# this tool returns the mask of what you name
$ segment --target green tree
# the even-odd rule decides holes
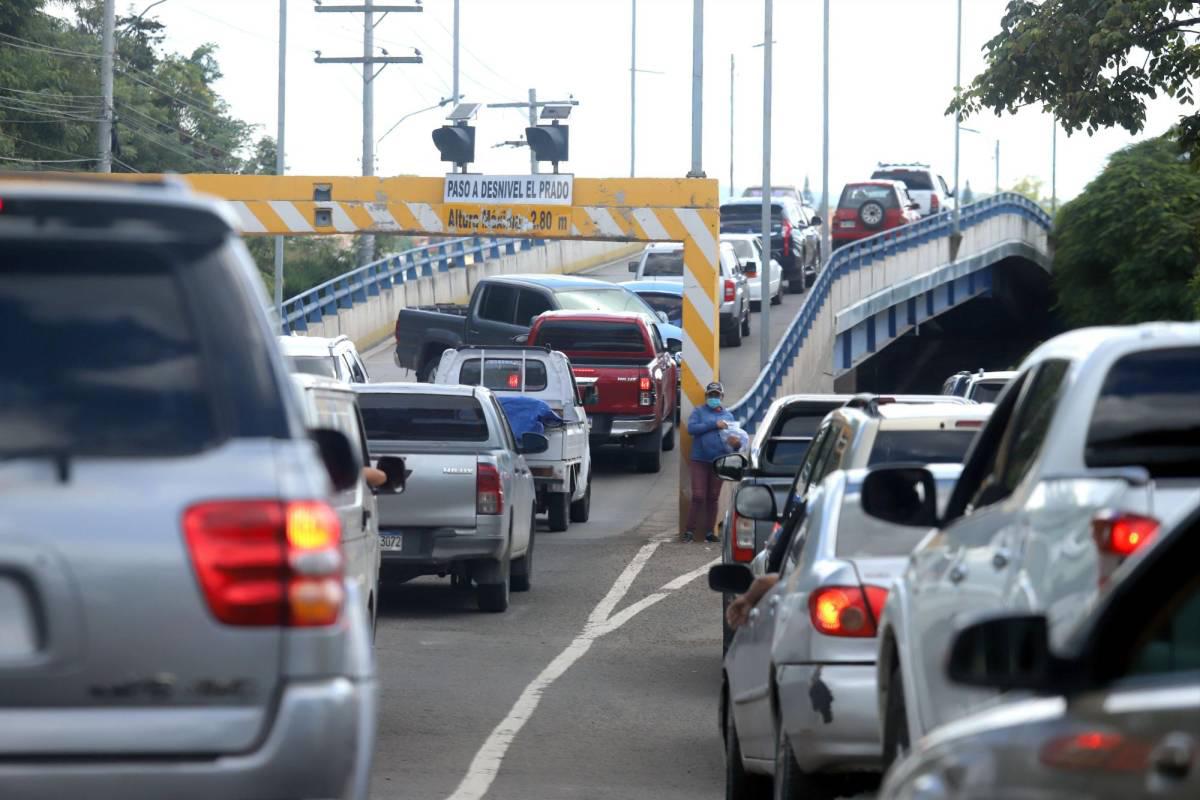
[[[1056,248],[1053,277],[1065,321],[1072,325],[1121,324],[1161,319],[1193,319],[1200,307],[1200,176],[1179,158],[1176,144],[1166,136],[1138,143],[1114,154],[1105,169],[1078,197],[1063,206],[1056,221]]]
[[[985,45],[987,68],[951,103],[950,114],[959,107],[967,116],[982,109],[1012,113],[1023,106],[1038,105],[1055,116],[1068,133],[1084,129],[1091,135],[1098,129],[1119,126],[1134,134],[1144,130],[1147,101],[1163,94],[1189,105],[1193,102],[1192,81],[1200,75],[1200,53],[1193,41],[1200,22],[1200,3],[1179,0],[1010,0],[1001,23],[1001,32]],[[1183,116],[1178,126],[1182,145],[1200,154],[1200,113]]]
[[[1043,194],[1044,183],[1041,179],[1031,176],[1025,176],[1010,188],[1009,191],[1019,194],[1043,206],[1048,206],[1050,201],[1050,197]]]

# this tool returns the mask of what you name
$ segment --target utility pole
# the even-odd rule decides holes
[[[735,58],[733,52],[730,55],[730,137],[729,182],[729,189],[730,197],[734,197],[734,173],[735,151],[734,137],[735,129]]]
[[[956,107],[955,118],[954,157],[954,195],[955,199],[951,245],[951,260],[956,260],[958,247],[961,241],[960,216],[960,148],[961,126],[961,110]],[[959,96],[961,84],[962,26],[962,0],[957,0],[956,47],[955,91],[957,100]]]
[[[771,150],[773,39],[773,0],[764,0],[764,72],[763,95],[763,164],[761,220],[762,256],[760,266],[760,367],[765,369],[770,355],[770,331],[771,223],[772,194],[771,189]],[[805,280],[801,269],[801,280]]]
[[[631,50],[630,89],[630,177],[634,177],[635,173],[636,151],[636,86],[637,64],[637,0],[631,0]]]
[[[111,173],[112,161],[113,87],[114,77],[114,50],[115,0],[105,0],[103,8],[102,31],[101,84],[101,104],[98,128],[98,158],[97,171],[103,173]]]
[[[277,117],[276,158],[276,175],[285,174],[285,160],[286,36],[287,29],[286,16],[287,0],[280,0],[279,5]],[[284,251],[285,241],[284,236],[276,236],[274,243],[274,298],[279,324],[283,326]]]
[[[374,176],[374,125],[373,90],[374,80],[387,65],[399,63],[424,63],[418,50],[414,56],[374,55],[374,27],[392,12],[421,12],[425,9],[420,5],[377,5],[371,0],[364,0],[363,5],[315,5],[315,11],[330,13],[362,13],[364,20],[363,53],[361,57],[321,57],[319,50],[315,61],[319,64],[337,63],[361,65],[363,84],[362,175]],[[374,258],[374,235],[360,236],[359,260],[360,265],[368,263]],[[376,22],[374,15],[377,10],[384,13]],[[381,65],[378,70],[374,69],[376,64]]]
[[[995,153],[994,157],[995,163],[995,193],[998,194],[1001,192],[1000,169],[1000,141],[997,137],[995,144]]]
[[[538,108],[535,88],[529,88],[529,95],[528,111],[529,119],[529,127],[537,126]],[[530,147],[530,154],[531,174],[538,174],[539,170],[539,165],[532,147]]]
[[[830,217],[829,174],[830,152],[830,88],[829,71],[830,57],[829,53],[830,33],[830,0],[824,0],[823,11],[823,118],[822,187],[822,258],[827,259],[832,252],[831,237],[832,223]],[[817,269],[824,268],[822,263]]]
[[[460,0],[454,0],[453,7],[453,53],[452,102],[457,104],[460,94]]]
[[[693,0],[693,60],[691,169],[686,177],[701,178],[706,177],[702,168],[703,82],[703,0]]]
[[[578,106],[580,102],[572,96],[567,100],[543,101],[537,100],[536,89],[530,88],[528,94],[529,98],[528,102],[514,102],[492,103],[487,104],[487,108],[523,108],[528,109],[529,127],[537,126],[538,109],[548,106]],[[530,153],[531,169],[532,174],[538,174],[538,163],[531,147]],[[501,143],[507,146],[528,146],[524,140]]]
[[[1057,204],[1056,175],[1057,157],[1057,119],[1052,117],[1053,126],[1052,130],[1051,175],[1051,214],[1056,214]]]

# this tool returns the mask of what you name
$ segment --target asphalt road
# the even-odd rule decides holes
[[[532,591],[513,595],[508,613],[489,616],[476,612],[472,594],[452,589],[448,580],[425,579],[383,588],[376,647],[381,689],[381,707],[372,792],[375,798],[535,800],[643,798],[700,800],[724,796],[723,746],[717,723],[720,658],[720,598],[706,588],[706,566],[720,555],[716,545],[677,543],[674,502],[679,453],[666,453],[660,474],[639,475],[617,457],[597,461],[590,522],[553,534],[543,524],[537,536]],[[731,399],[747,390],[758,371],[759,313],[754,315],[753,334],[740,348],[723,348],[721,371]],[[390,342],[366,353],[373,381],[409,378],[392,364]],[[797,310],[802,296],[786,296],[783,305],[772,307],[772,333],[775,340]],[[617,281],[627,279],[624,262],[593,271],[595,276]]]

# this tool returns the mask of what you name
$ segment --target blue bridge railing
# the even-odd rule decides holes
[[[828,300],[833,283],[842,276],[935,239],[947,237],[952,233],[952,213],[947,211],[895,230],[884,232],[842,247],[830,256],[772,354],[769,361],[745,396],[729,409],[745,429],[752,433],[756,430],[809,334],[821,309]],[[1051,228],[1051,218],[1038,204],[1019,194],[1002,193],[963,207],[960,214],[960,229],[965,230],[999,215],[1015,213],[1028,218],[1047,230]]]
[[[547,240],[480,237],[463,237],[441,241],[393,254],[336,277],[285,301],[283,305],[282,329],[284,334],[307,331],[309,323],[320,323],[325,316],[335,316],[339,311],[379,295],[381,291],[406,282],[493,259],[545,245]]]

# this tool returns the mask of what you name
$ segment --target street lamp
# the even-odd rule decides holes
[[[730,125],[729,185],[730,198],[734,196],[735,129],[735,51],[730,51],[730,97],[729,101]],[[752,45],[749,49],[761,48],[765,46],[766,41]],[[776,40],[772,40],[773,45]]]
[[[436,104],[404,114],[381,136],[377,140],[377,144],[397,128],[402,122],[411,117],[419,114],[438,109],[464,98],[460,96],[456,98],[454,97],[443,98]]]

